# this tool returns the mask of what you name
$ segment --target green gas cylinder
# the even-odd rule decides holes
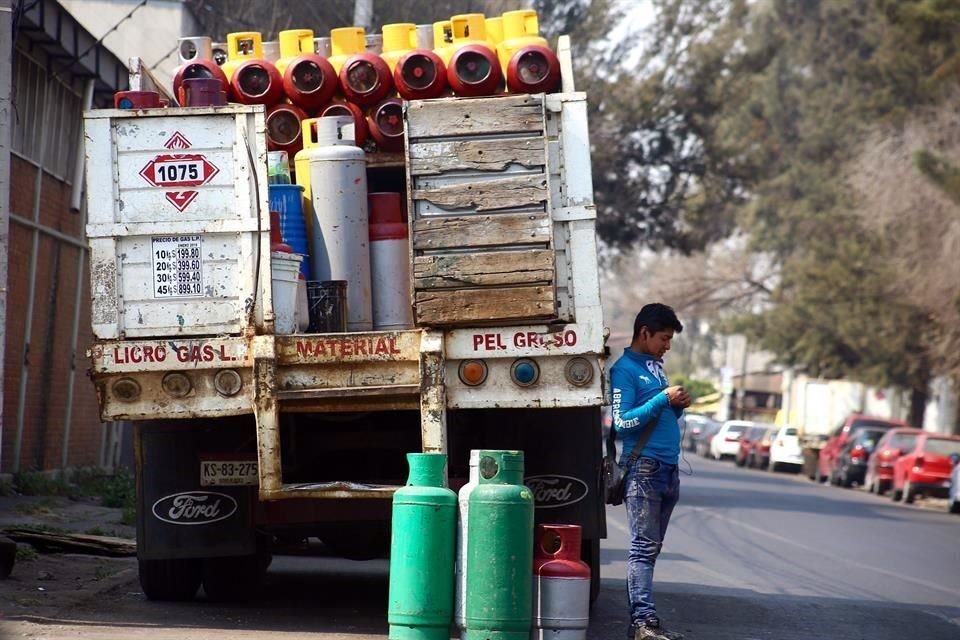
[[[446,454],[408,453],[407,458],[410,469],[408,484],[394,494],[392,512],[392,531],[389,582],[389,605],[388,616],[390,640],[448,640],[453,616],[455,552],[457,521],[457,494],[446,487]]]
[[[503,451],[485,450],[480,452],[478,484],[470,494],[468,509],[469,530],[467,534],[467,590],[464,640],[528,640],[531,631],[532,575],[534,512],[534,496],[523,484],[524,460],[522,451]]]

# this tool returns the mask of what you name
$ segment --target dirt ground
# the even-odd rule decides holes
[[[10,577],[0,581],[0,620],[45,618],[125,581],[136,579],[136,559],[132,557],[105,557],[88,554],[50,552],[22,542],[18,544],[18,557]],[[81,498],[16,496],[0,498],[0,535],[8,528],[30,528],[55,532],[84,533],[134,539],[135,527],[121,524],[122,509],[101,507],[98,498]]]

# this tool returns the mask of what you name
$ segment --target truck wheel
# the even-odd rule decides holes
[[[164,601],[188,601],[193,599],[200,587],[202,575],[202,561],[198,559],[155,559],[151,560],[139,559],[139,579],[143,592],[149,600]]]
[[[264,571],[264,558],[260,555],[205,558],[202,563],[202,578],[203,588],[208,600],[219,602],[244,600],[250,597],[259,587]]]
[[[590,601],[591,607],[599,595],[601,579],[600,572],[600,539],[583,539],[581,547],[581,559],[590,566],[591,572],[590,597]]]

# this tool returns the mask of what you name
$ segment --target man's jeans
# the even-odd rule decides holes
[[[652,458],[640,457],[627,472],[625,499],[631,533],[627,582],[632,624],[639,624],[657,615],[652,591],[654,567],[659,554],[671,515],[679,496],[679,481],[678,466],[661,462]]]

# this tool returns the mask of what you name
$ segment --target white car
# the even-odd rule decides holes
[[[786,466],[801,468],[804,462],[799,441],[799,432],[795,427],[785,426],[779,429],[771,441],[769,459],[769,471],[777,471]]]
[[[710,455],[715,459],[719,460],[725,457],[735,457],[739,450],[740,446],[739,438],[745,430],[758,425],[752,421],[735,420],[731,420],[723,423],[719,430],[712,438],[710,444]]]

